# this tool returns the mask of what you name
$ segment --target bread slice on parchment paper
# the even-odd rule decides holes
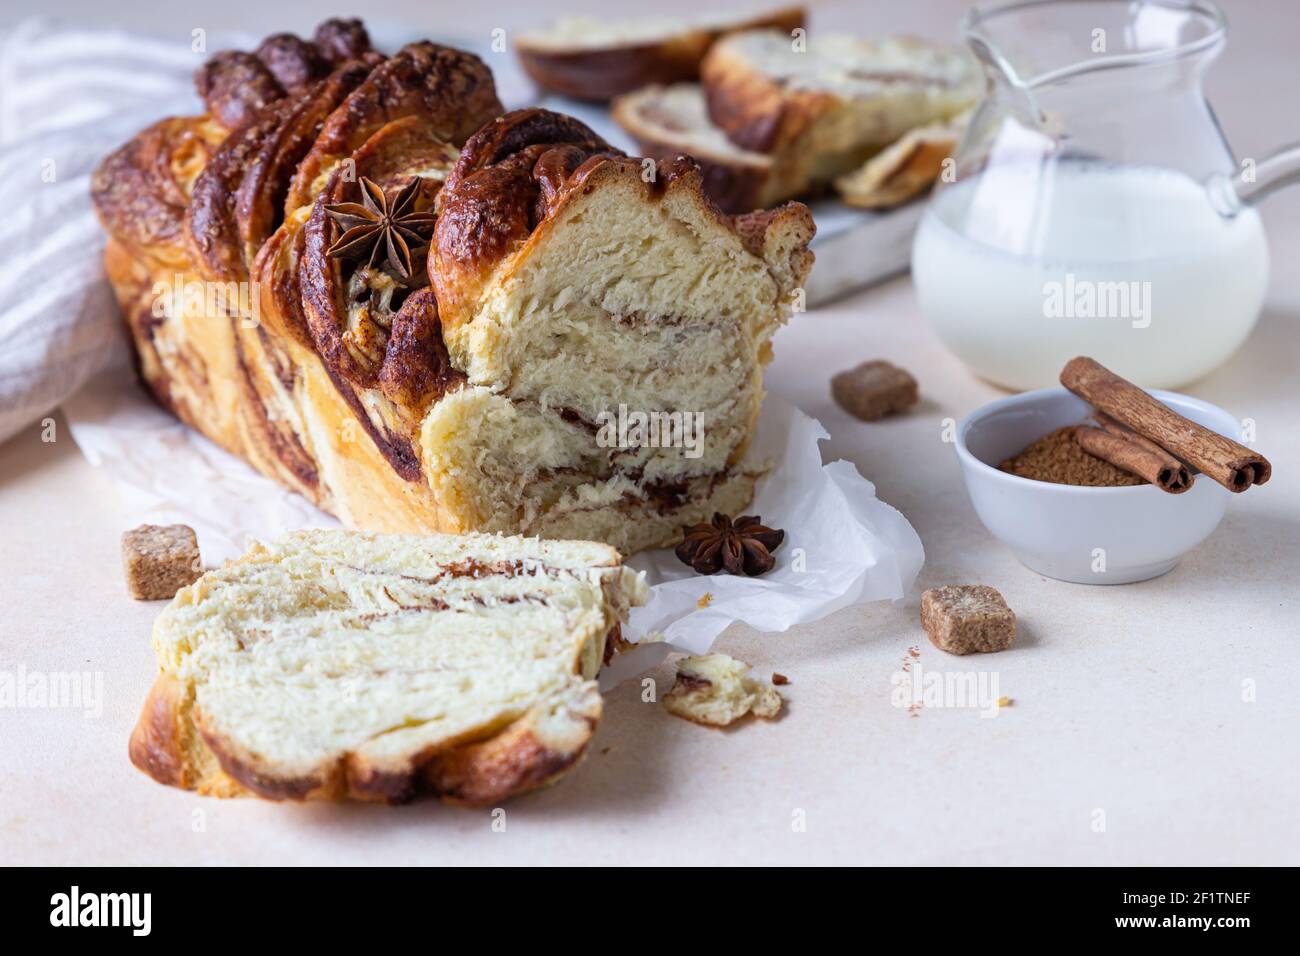
[[[339,531],[303,531],[268,545],[255,543],[245,555],[182,589],[155,622],[153,643],[160,671],[130,742],[131,762],[160,782],[210,795],[300,800],[356,799],[396,803],[427,795],[469,804],[491,804],[553,781],[579,761],[601,715],[602,703],[594,678],[630,607],[644,603],[647,585],[608,545],[487,535],[378,535]]]

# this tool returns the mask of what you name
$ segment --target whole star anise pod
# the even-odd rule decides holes
[[[373,267],[382,251],[386,269],[399,280],[409,280],[415,271],[412,260],[412,243],[417,249],[428,243],[436,220],[433,212],[411,212],[422,180],[416,176],[400,191],[390,204],[382,187],[365,177],[359,179],[364,203],[347,202],[326,206],[324,211],[345,230],[327,251],[331,257],[365,259],[367,266]]]
[[[759,516],[741,516],[733,521],[726,515],[715,513],[711,523],[696,524],[685,529],[683,541],[675,548],[675,555],[699,573],[712,575],[722,570],[734,575],[758,576],[774,568],[775,560],[771,554],[784,539],[784,531],[763,526]]]

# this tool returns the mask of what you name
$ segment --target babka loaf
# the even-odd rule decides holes
[[[541,89],[584,100],[602,102],[652,83],[669,83],[698,78],[701,59],[718,38],[734,31],[764,28],[779,29],[787,33],[804,25],[805,11],[798,5],[747,17],[678,20],[661,18],[613,21],[566,17],[540,29],[530,30],[516,37],[515,45],[522,67]]]
[[[758,415],[772,334],[789,313],[810,267],[811,215],[800,205],[729,219],[704,196],[698,167],[686,159],[657,163],[625,157],[577,121],[539,109],[502,114],[488,69],[473,55],[421,41],[387,58],[373,51],[357,21],[329,21],[311,41],[273,37],[254,53],[219,53],[197,76],[207,114],[162,120],[105,160],[93,180],[95,204],[110,235],[105,261],[138,353],[141,376],[165,407],[212,439],[355,528],[377,531],[490,531],[605,541],[626,553],[674,542],[682,526],[745,506],[758,474],[740,463]]]
[[[159,782],[216,796],[254,795],[277,800],[361,799],[395,803],[430,794],[455,802],[489,805],[554,780],[580,759],[601,715],[601,697],[593,679],[631,606],[643,603],[647,588],[641,575],[623,567],[618,553],[605,545],[479,535],[377,535],[336,531],[295,532],[270,545],[255,544],[243,557],[183,588],[155,622],[153,642],[160,671],[130,743],[131,761]]]

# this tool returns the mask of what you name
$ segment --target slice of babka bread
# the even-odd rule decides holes
[[[565,17],[547,26],[517,35],[514,44],[524,71],[544,90],[598,103],[649,84],[693,79],[698,76],[699,64],[711,44],[729,32],[771,27],[787,32],[804,25],[805,12],[801,6],[789,6],[754,15],[614,20]]]
[[[753,31],[729,35],[713,46],[700,68],[711,119],[741,148],[773,155],[782,180],[814,186],[846,174],[913,128],[945,120],[971,107],[983,93],[983,80],[975,59],[963,50],[908,37],[863,38],[836,33],[812,33],[803,48],[778,31]]]
[[[618,552],[603,544],[483,535],[378,535],[339,531],[303,531],[268,545],[254,544],[244,556],[181,590],[155,622],[153,642],[160,671],[130,743],[131,761],[159,782],[220,796],[254,795],[277,800],[358,799],[400,803],[426,794],[472,804],[492,803],[552,781],[579,761],[601,715],[601,698],[593,679],[630,608],[644,602],[647,591],[642,575],[622,566]]]
[[[772,155],[742,149],[735,145],[710,119],[703,91],[698,83],[680,83],[667,86],[647,86],[616,98],[611,105],[611,117],[634,139],[639,150],[646,156],[667,159],[686,154],[700,163],[705,191],[724,212],[739,213],[766,208],[795,196],[804,184],[782,182]]]

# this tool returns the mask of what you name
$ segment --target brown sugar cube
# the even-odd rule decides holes
[[[194,531],[186,525],[157,526],[143,525],[122,533],[122,547],[124,570],[130,595],[137,600],[172,599],[178,590],[196,581],[203,572],[198,545]]]
[[[928,589],[921,596],[921,622],[933,644],[945,652],[960,655],[976,652],[996,652],[1010,647],[1015,637],[1016,616],[996,589],[982,585],[957,585]]]
[[[850,414],[862,420],[873,421],[908,408],[918,401],[918,385],[912,375],[884,360],[873,360],[833,376],[831,383],[832,395],[837,404]]]

